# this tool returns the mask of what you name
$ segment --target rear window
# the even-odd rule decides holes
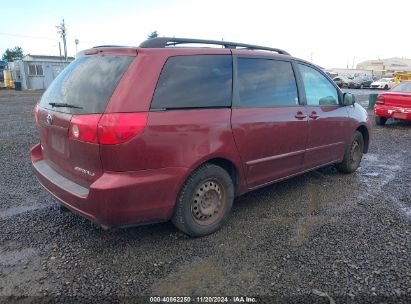
[[[44,93],[40,102],[41,107],[65,113],[80,114],[103,113],[107,104],[117,85],[120,79],[132,61],[136,57],[126,56],[82,56],[74,61],[61,72]]]
[[[225,107],[231,106],[232,76],[232,60],[230,55],[194,55],[192,56],[177,56],[169,58],[164,66],[158,81],[151,106],[152,109],[202,108]]]
[[[398,84],[398,85],[391,89],[392,92],[396,92],[411,93],[411,82],[402,82]]]

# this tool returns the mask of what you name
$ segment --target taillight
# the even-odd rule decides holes
[[[147,122],[147,113],[113,113],[111,114],[104,114],[101,119],[98,125],[99,143],[102,144],[118,144],[123,143],[142,132]]]
[[[385,103],[385,99],[383,95],[378,95],[376,100],[376,104],[383,104]]]
[[[37,103],[34,108],[34,115],[36,123],[39,125],[39,106]]]
[[[102,115],[100,114],[91,114],[89,115],[73,115],[70,124],[69,134],[69,138],[81,141],[93,143],[98,143],[98,135],[97,131],[98,123]]]
[[[107,144],[105,145],[123,143],[142,132],[147,122],[147,113],[113,113],[111,114],[73,115],[70,124],[69,137],[72,139],[87,142],[94,143]]]

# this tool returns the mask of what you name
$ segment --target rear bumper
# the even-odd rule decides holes
[[[401,107],[382,105],[376,104],[374,108],[374,112],[376,116],[405,120],[411,120],[411,108],[407,108]]]
[[[74,212],[98,224],[110,227],[119,226],[124,226],[149,222],[164,221],[171,218],[179,188],[187,173],[187,168],[168,168],[148,170],[133,172],[106,172],[87,188],[78,185],[64,177],[52,169],[42,157],[40,144],[36,144],[30,152],[34,171],[41,185],[64,205]]]

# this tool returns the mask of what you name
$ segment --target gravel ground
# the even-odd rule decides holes
[[[32,112],[33,107],[42,92],[16,92],[2,90],[0,94],[0,252],[0,302],[46,300],[100,302],[104,299],[108,302],[127,300],[149,302],[149,298],[136,298],[141,295],[196,296],[260,296],[258,302],[271,302],[275,299],[285,302],[303,303],[381,303],[411,303],[411,122],[390,121],[385,127],[375,127],[370,151],[364,158],[358,172],[350,175],[341,175],[331,166],[250,193],[236,199],[231,218],[222,230],[207,237],[192,239],[177,231],[170,223],[166,223],[109,231],[104,231],[75,214],[59,212],[56,202],[39,185],[32,173],[28,153],[37,140],[37,133]],[[366,91],[352,90],[356,95],[366,95]],[[360,103],[366,104],[364,96],[359,96]]]

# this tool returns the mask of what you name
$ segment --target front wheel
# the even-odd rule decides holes
[[[212,164],[205,164],[192,173],[183,186],[181,190],[176,203],[176,208],[172,220],[173,224],[179,229],[190,236],[196,237],[208,235],[216,231],[222,227],[228,218],[234,199],[234,186],[231,178],[227,171],[220,167]]]
[[[362,135],[359,131],[355,131],[347,145],[342,162],[336,165],[338,170],[343,173],[352,173],[356,171],[360,164],[363,155],[364,145],[364,140]]]
[[[384,88],[386,90],[389,88],[388,85],[385,85]]]

